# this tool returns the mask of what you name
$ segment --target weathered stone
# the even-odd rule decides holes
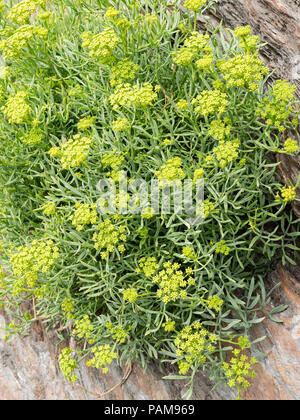
[[[278,173],[281,180],[284,184],[288,186],[297,184],[300,171],[300,154],[294,156],[283,154],[277,154],[277,161],[281,163],[278,167]],[[296,190],[296,197],[298,201],[292,201],[292,207],[294,212],[297,217],[300,217],[300,186]]]
[[[54,399],[83,400],[90,399],[143,400],[155,399],[176,400],[181,399],[186,391],[183,381],[166,381],[161,378],[168,372],[161,372],[155,363],[151,363],[146,373],[138,365],[133,365],[131,373],[124,384],[116,387],[113,391],[100,397],[102,393],[114,387],[121,382],[128,367],[121,368],[113,364],[108,375],[103,375],[96,369],[88,368],[82,361],[79,371],[79,384],[70,384],[64,380],[59,368],[57,356],[63,344],[57,347],[57,340],[54,333],[47,333],[41,323],[35,323],[29,336],[23,338],[15,337],[13,341],[9,343],[3,340],[3,332],[0,338],[0,399],[22,399],[29,400]],[[247,400],[296,400],[300,398],[300,271],[299,267],[292,267],[284,268],[279,265],[269,278],[273,285],[281,281],[280,288],[274,296],[275,304],[283,303],[289,305],[289,309],[276,317],[282,322],[278,323],[266,318],[261,324],[254,327],[251,334],[253,340],[266,335],[265,340],[257,344],[253,352],[260,362],[256,367],[257,377],[243,397]],[[213,385],[204,373],[198,372],[192,398],[200,400],[228,400],[236,398],[234,392],[225,386],[219,387],[212,391]],[[0,317],[0,322],[4,327],[9,321],[7,315],[2,311]],[[257,351],[261,352],[264,356],[257,356]]]
[[[245,394],[245,399],[258,400],[298,400],[300,397],[300,281],[300,268],[289,266],[285,268],[279,265],[277,269],[271,276],[273,284],[281,282],[281,286],[274,297],[281,301],[276,303],[288,304],[289,308],[277,317],[281,323],[277,323],[269,319],[264,320],[261,324],[253,328],[252,333],[252,338],[254,339],[259,337],[266,336],[265,340],[257,344],[257,350],[261,351],[266,357],[260,357],[260,364],[256,367],[257,376],[252,385]]]
[[[78,374],[79,379],[78,384],[70,384],[63,377],[60,371],[57,357],[62,345],[57,346],[57,339],[54,333],[47,333],[41,323],[34,323],[30,335],[21,338],[17,336],[10,342],[3,341],[4,335],[0,336],[0,400],[82,400],[105,399],[128,400],[155,400],[159,399],[172,400],[180,400],[187,390],[183,381],[169,381],[161,379],[168,372],[160,372],[156,363],[151,363],[145,373],[138,365],[134,364],[129,377],[123,385],[117,386],[121,381],[129,366],[125,366],[122,370],[115,362],[111,367],[109,374],[104,375],[97,369],[88,367],[82,361]],[[233,399],[235,394],[224,385],[212,391],[213,384],[201,372],[197,376],[193,398],[201,400],[214,400]],[[5,326],[9,320],[7,315],[2,311],[0,317],[0,325]],[[106,391],[115,387],[114,391],[101,396]]]
[[[212,20],[213,26],[218,26],[221,19],[225,26],[233,29],[239,26],[250,25],[254,34],[259,35],[262,42],[267,44],[261,50],[261,58],[274,73],[271,79],[279,78],[287,80],[297,86],[296,95],[300,98],[300,0],[217,0],[215,8],[210,9],[207,13]],[[277,160],[281,162],[279,168],[279,172],[282,182],[289,186],[291,180],[296,185],[300,171],[300,153],[296,156],[279,155]],[[300,202],[294,201],[292,205],[296,216],[300,218]],[[297,198],[300,199],[300,186],[297,190]],[[200,19],[200,27],[204,21]]]
[[[250,25],[254,34],[259,35],[262,41],[268,43],[263,48],[261,52],[262,58],[275,73],[276,77],[287,79],[298,87],[297,93],[300,97],[300,0],[218,0],[215,9],[211,9],[208,13],[214,21],[215,27],[222,20],[224,25],[232,29],[238,26]]]

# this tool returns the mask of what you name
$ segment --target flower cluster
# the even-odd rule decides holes
[[[125,248],[123,243],[126,242],[127,238],[126,233],[125,235],[126,228],[124,225],[118,226],[114,225],[108,218],[105,221],[99,224],[97,228],[100,232],[94,234],[93,239],[95,242],[94,246],[96,250],[103,250],[101,253],[101,258],[106,259],[116,248],[120,252],[124,252]]]
[[[15,276],[20,277],[25,276],[29,287],[34,287],[39,272],[45,273],[49,272],[55,261],[59,256],[59,250],[52,240],[41,241],[35,240],[28,246],[22,246],[18,248],[18,252],[11,257],[12,268]]]
[[[276,197],[276,201],[278,201],[286,204],[287,203],[294,200],[296,197],[296,188],[294,187],[288,186],[283,186],[280,191],[280,192],[277,193]]]
[[[37,17],[37,18],[45,22],[50,22],[50,21],[52,14],[51,12],[43,11],[42,10],[36,15]]]
[[[93,344],[94,342],[94,338],[93,331],[94,329],[88,315],[84,315],[82,319],[76,320],[75,321],[75,327],[72,332],[75,335],[79,338],[87,340],[89,344]]]
[[[203,178],[204,173],[204,169],[202,168],[198,168],[197,170],[196,168],[194,172],[193,183],[196,183],[199,179]]]
[[[173,321],[170,319],[169,319],[164,323],[163,322],[162,326],[166,332],[170,332],[175,331],[175,321]]]
[[[11,8],[8,14],[8,18],[12,21],[16,23],[21,25],[27,22],[37,9],[38,7],[40,8],[45,6],[47,0],[23,0],[19,3],[18,3]]]
[[[175,182],[175,184],[184,179],[186,175],[182,168],[181,169],[182,164],[182,160],[178,157],[176,157],[171,159],[167,160],[166,164],[162,166],[160,170],[155,172],[156,177],[158,178],[160,182],[159,183],[161,187],[172,186]]]
[[[216,295],[211,295],[213,296],[209,296],[207,300],[203,301],[205,300],[201,299],[202,302],[206,304],[209,309],[213,309],[217,312],[219,312],[222,305],[223,305],[224,301]]]
[[[147,106],[152,104],[158,98],[157,93],[153,87],[150,83],[147,82],[142,85],[132,85],[128,83],[122,84],[117,85],[114,93],[110,95],[109,100],[114,110],[117,110],[125,106],[131,107],[129,106],[141,107],[145,108]]]
[[[253,36],[248,36],[241,38],[239,42],[240,48],[249,53],[250,52],[254,53],[255,52],[260,49],[259,48],[260,37],[256,35],[251,35]]]
[[[163,145],[161,146],[169,146],[173,144],[172,140],[168,139],[164,139],[161,144]]]
[[[121,13],[121,12],[113,7],[110,7],[106,10],[105,17],[109,19],[113,19]]]
[[[112,129],[115,131],[126,131],[130,130],[131,126],[130,122],[125,118],[121,118],[121,117],[116,120],[112,122]]]
[[[155,210],[151,207],[150,206],[143,208],[143,209],[141,213],[141,216],[145,219],[150,219],[155,216]]]
[[[173,60],[175,64],[179,65],[186,66],[192,63],[194,59],[198,56],[200,52],[211,53],[212,49],[208,44],[210,38],[208,34],[202,34],[197,32],[193,32],[184,42],[184,45],[177,52],[173,52],[172,55],[174,56]]]
[[[154,257],[147,257],[149,258],[144,257],[139,260],[139,267],[141,268],[136,269],[136,273],[140,273],[141,271],[142,270],[144,274],[147,278],[149,278],[154,275],[159,267],[159,264],[157,264],[157,259]]]
[[[114,18],[114,25],[120,29],[123,33],[127,31],[132,25],[132,22],[130,21],[125,17],[121,17],[123,16],[116,18]]]
[[[196,260],[197,258],[197,256],[194,249],[190,247],[184,247],[182,251],[182,255],[187,259],[192,260]]]
[[[132,23],[125,17],[118,16],[122,13],[118,10],[113,7],[109,7],[106,11],[105,16],[105,18],[111,21],[113,21],[114,25],[125,31],[126,30],[130,27]]]
[[[185,0],[184,7],[185,7],[190,10],[194,12],[196,12],[202,7],[206,4],[207,0]]]
[[[250,25],[246,25],[248,26],[243,26],[235,28],[235,30],[233,32],[237,37],[242,38],[246,37],[247,36],[251,35],[252,31]]]
[[[227,125],[226,126],[226,121],[223,122],[223,121],[219,119],[217,120],[213,120],[210,124],[209,130],[208,133],[211,136],[217,138],[215,139],[223,140],[230,135],[231,126]]]
[[[127,337],[127,333],[120,324],[115,327],[114,328],[111,322],[107,322],[106,325],[106,326],[110,333],[112,337],[116,342],[123,343],[125,342]]]
[[[51,216],[55,214],[56,206],[54,202],[46,202],[43,206],[43,213],[47,216]]]
[[[260,40],[261,39],[257,36],[252,36],[252,31],[250,25],[242,27],[237,27],[233,32],[239,39],[239,44],[241,48],[245,51],[250,52],[255,52],[258,48],[258,44]]]
[[[86,32],[81,35],[83,41],[82,46],[88,48],[90,52],[89,51],[89,56],[98,58],[104,62],[110,62],[113,58],[113,51],[116,46],[121,42],[120,39],[112,28],[107,28],[102,32],[98,34],[93,34],[90,32]]]
[[[228,255],[231,250],[231,248],[227,245],[225,240],[222,240],[216,244],[216,253],[220,253],[226,255]]]
[[[83,137],[79,134],[76,134],[73,138],[64,143],[59,147],[54,147],[49,150],[49,154],[53,157],[56,157],[60,158],[63,169],[69,169],[73,168],[78,167],[88,158],[89,150],[92,144],[92,139],[88,137]]]
[[[238,343],[239,347],[243,350],[248,348],[251,347],[251,343],[249,341],[249,337],[247,336],[240,336],[238,339]]]
[[[16,123],[20,124],[26,121],[30,114],[31,110],[30,106],[26,102],[26,98],[28,97],[28,93],[23,91],[19,91],[16,95],[13,95],[9,97],[5,105],[1,109],[8,119],[10,124]]]
[[[234,349],[233,352],[233,356],[229,362],[230,363],[224,362],[222,368],[228,381],[227,383],[230,388],[237,387],[238,393],[238,399],[240,398],[240,394],[243,389],[247,389],[250,385],[250,383],[248,379],[252,379],[256,377],[256,374],[254,370],[251,370],[252,366],[258,363],[254,357],[250,358],[246,355],[242,354],[240,349]]]
[[[77,361],[71,357],[73,350],[70,350],[72,349],[65,347],[62,351],[59,356],[59,362],[60,368],[65,378],[70,382],[75,382],[79,379],[78,378],[74,373],[75,369],[77,369],[78,365]]]
[[[111,349],[110,345],[106,344],[101,346],[95,347],[90,350],[94,353],[94,357],[89,361],[86,364],[91,367],[92,366],[97,368],[98,369],[102,368],[102,371],[104,374],[108,372],[108,365],[112,364],[113,359],[117,359],[117,354],[111,350]]]
[[[296,86],[291,84],[285,80],[277,80],[272,87],[271,93],[273,100],[280,101],[287,103],[293,100],[295,91],[296,90]]]
[[[68,89],[68,96],[71,97],[80,98],[83,93],[83,86],[77,83]],[[54,76],[53,80],[56,81],[56,77]]]
[[[176,104],[177,108],[182,111],[185,111],[188,107],[188,102],[184,99],[179,100]]]
[[[215,210],[215,204],[208,199],[199,202],[197,206],[196,213],[196,214],[200,216],[204,219],[207,219],[211,214],[216,213],[217,215],[218,211],[219,210]]]
[[[121,84],[125,81],[131,80],[135,78],[135,73],[139,70],[139,66],[128,59],[125,59],[120,61],[116,64],[111,67],[111,73],[110,80],[111,86],[116,86]]]
[[[37,287],[32,291],[34,296],[38,298],[39,299],[41,299],[50,294],[51,292],[47,286],[48,285],[43,285],[38,287]]]
[[[75,311],[75,306],[74,308],[75,303],[74,300],[71,299],[66,297],[62,302],[61,307],[63,313],[68,319],[72,319],[73,315],[73,314]]]
[[[122,291],[123,295],[124,302],[125,301],[129,301],[127,302],[133,303],[137,300],[138,296],[138,294],[137,289],[133,288],[129,288]]]
[[[298,152],[299,150],[298,142],[295,140],[291,140],[293,139],[289,138],[285,141],[284,145],[284,149],[287,153],[291,153]]]
[[[24,48],[28,46],[30,40],[35,36],[39,37],[44,38],[48,35],[48,30],[40,26],[35,26],[27,24],[21,26],[10,36],[6,39],[0,41],[0,50],[3,49],[3,54],[5,58],[13,58],[15,59],[20,57],[20,51]]]
[[[220,141],[219,145],[213,149],[213,152],[218,162],[220,167],[223,168],[229,163],[233,161],[238,157],[239,153],[240,142],[239,139],[235,139],[231,141]]]
[[[223,114],[228,103],[227,94],[216,89],[214,90],[203,90],[197,97],[193,99],[191,103],[195,108],[195,112],[200,115],[206,116],[212,114],[216,114],[220,115]]]
[[[85,131],[92,127],[94,125],[95,121],[95,117],[90,117],[88,118],[84,118],[80,119],[80,120],[77,125],[78,131]]]
[[[108,192],[98,199],[97,204],[100,213],[103,208],[103,213],[107,213],[109,209],[113,213],[117,211],[121,213],[126,210],[130,200],[130,195],[122,190],[118,191],[113,189],[112,193],[108,191]],[[123,179],[124,171],[117,171],[113,171],[108,173],[112,181],[116,183]]]
[[[217,336],[214,334],[210,334],[206,329],[202,328],[201,323],[196,321],[192,326],[186,327],[178,333],[178,335],[174,341],[174,343],[177,348],[176,354],[183,359],[178,361],[179,370],[179,374],[185,375],[191,367],[195,364],[204,364],[207,360],[207,354],[212,353],[216,350],[213,344],[217,339]]]
[[[284,131],[284,127],[283,122],[286,121],[293,110],[289,104],[293,99],[296,86],[292,85],[288,82],[284,80],[277,80],[272,87],[270,94],[270,98],[264,98],[263,103],[259,107],[257,114],[264,118],[268,126],[273,126],[277,128],[280,132]]]
[[[90,224],[96,224],[97,222],[98,217],[97,208],[97,204],[86,204],[76,203],[75,206],[76,211],[75,209],[74,215],[73,215],[68,219],[72,221],[72,225],[76,226],[76,230],[79,231],[83,230],[84,226]]]
[[[214,57],[212,54],[208,54],[196,61],[196,65],[199,70],[203,72],[208,73],[212,72],[213,68],[212,66],[214,62]]]
[[[124,160],[124,156],[121,154],[116,153],[112,152],[104,155],[103,156],[101,160],[102,165],[105,167],[109,167],[109,166],[115,170],[118,170],[122,164]]]
[[[177,263],[165,262],[163,265],[163,269],[159,273],[151,279],[154,284],[158,284],[159,288],[157,292],[157,296],[166,304],[172,301],[175,301],[180,298],[185,299],[187,296],[186,286],[195,284],[195,279],[190,275],[193,273],[193,269],[187,268],[185,274],[180,268],[182,267]]]
[[[269,70],[265,67],[263,63],[257,56],[248,54],[239,54],[228,60],[221,60],[218,62],[218,66],[223,75],[226,82],[229,87],[235,86],[240,87],[245,87],[252,91],[256,90],[260,81],[261,81],[263,77],[269,73]]]
[[[27,133],[20,138],[20,139],[23,143],[28,145],[30,146],[34,146],[42,142],[43,138],[43,134],[41,129],[37,128],[33,128]]]

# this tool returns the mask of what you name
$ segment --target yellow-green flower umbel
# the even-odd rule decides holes
[[[198,10],[203,7],[207,2],[207,0],[185,0],[184,7],[185,7],[190,10],[194,12],[200,11]]]

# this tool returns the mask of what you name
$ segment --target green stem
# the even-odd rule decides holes
[[[197,12],[194,12],[194,30],[196,33],[197,25]]]

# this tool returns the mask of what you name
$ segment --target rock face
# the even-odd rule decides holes
[[[83,362],[80,366],[79,375],[79,384],[70,384],[64,380],[59,368],[57,356],[62,347],[71,343],[58,344],[54,333],[47,333],[42,325],[38,322],[33,325],[30,335],[24,338],[15,337],[9,344],[3,340],[4,334],[0,335],[0,400],[91,400],[95,399],[136,400],[180,400],[186,391],[183,381],[166,381],[161,378],[168,372],[162,372],[153,363],[145,373],[138,365],[133,365],[131,371],[126,365],[122,369],[115,364],[110,368],[110,373],[104,376],[96,369],[87,368]],[[289,309],[277,317],[280,323],[266,319],[252,330],[252,340],[266,335],[265,340],[257,344],[253,351],[260,363],[256,366],[257,376],[243,398],[247,400],[299,400],[300,394],[300,268],[290,266],[283,268],[279,264],[275,271],[271,273],[268,280],[271,288],[280,281],[281,285],[274,296],[275,303],[289,304]],[[193,399],[202,400],[231,400],[235,398],[235,393],[224,385],[212,390],[213,385],[201,371],[196,378]],[[10,321],[3,310],[0,314],[0,325],[4,327]],[[122,385],[116,386],[122,382],[124,378],[128,378]],[[105,394],[110,388],[114,391]]]
[[[57,343],[55,335],[46,331],[38,321],[33,326],[30,335],[21,339],[16,337],[10,344],[3,340],[4,334],[0,332],[0,400],[28,400],[65,399],[69,400],[82,399],[126,399],[130,400],[155,399],[180,399],[185,391],[184,382],[161,380],[164,375],[154,363],[145,374],[139,367],[134,365],[128,378],[124,384],[116,387],[129,372],[128,367],[120,368],[116,365],[112,366],[110,374],[102,375],[95,369],[88,368],[82,363],[79,375],[79,385],[67,383],[62,376],[58,365],[57,356],[61,347]],[[300,400],[300,268],[289,266],[284,268],[279,265],[269,277],[271,285],[281,281],[281,285],[274,297],[276,301],[290,305],[288,310],[278,316],[279,323],[266,319],[252,330],[252,339],[264,336],[268,337],[258,344],[256,349],[265,355],[257,356],[261,362],[256,368],[258,375],[244,396],[248,400]],[[300,0],[219,0],[212,16],[216,23],[222,19],[225,25],[232,28],[241,25],[250,24],[256,34],[260,35],[261,39],[267,43],[262,52],[263,59],[272,68],[276,69],[277,76],[288,80],[297,85],[300,97]],[[234,392],[225,387],[220,387],[212,391],[212,385],[204,374],[198,373],[193,399],[228,400],[235,398]],[[280,156],[281,164],[281,177],[285,183],[289,178],[296,182],[300,166],[299,157],[293,158]],[[0,315],[0,325],[5,326],[9,321],[8,316],[2,311]],[[295,215],[300,216],[299,206],[294,205]],[[114,388],[112,392],[102,395],[110,388]]]
[[[299,173],[300,175],[300,154],[293,156],[282,154],[277,154],[277,161],[281,163],[278,167],[278,171],[279,177],[283,183],[289,186],[291,181],[295,185],[297,184]],[[295,214],[300,219],[300,201],[292,201],[292,207]],[[300,200],[300,186],[296,190],[297,195],[296,196],[297,200]]]
[[[262,57],[271,69],[275,70],[276,76],[290,81],[298,86],[298,97],[300,94],[300,0],[217,0],[215,11],[210,13],[216,23],[222,20],[226,26],[233,29],[237,26],[250,25],[254,33],[260,36],[262,41],[268,43],[262,50]]]
[[[271,276],[274,280],[281,281],[281,287],[277,293],[277,298],[291,306],[280,316],[281,324],[277,324],[270,320],[266,320],[252,331],[253,339],[264,335],[268,338],[259,344],[257,349],[265,354],[266,358],[260,360],[260,364],[257,370],[258,375],[246,394],[246,399],[273,399],[278,400],[287,399],[291,400],[300,398],[300,280],[299,267],[295,269],[279,267]],[[297,86],[296,96],[300,97],[300,0],[218,0],[215,11],[210,14],[216,24],[222,20],[226,26],[232,29],[238,26],[249,25],[253,28],[253,33],[259,35],[262,41],[268,44],[261,50],[261,57],[264,61],[274,72],[274,77],[288,80]],[[278,155],[279,169],[279,177],[284,184],[289,185],[291,180],[295,186],[300,172],[300,156]],[[292,205],[295,215],[300,218],[300,202],[293,201]],[[297,198],[300,199],[300,189],[297,188]]]
[[[3,340],[4,333],[0,337],[0,400],[91,400],[95,399],[140,400],[162,399],[169,400],[180,400],[186,391],[183,381],[167,381],[162,379],[165,373],[159,371],[158,367],[153,363],[145,373],[140,367],[133,365],[130,371],[126,365],[123,369],[114,364],[110,367],[110,374],[103,375],[96,368],[88,368],[83,362],[80,366],[79,373],[79,384],[70,384],[62,376],[58,363],[57,356],[62,347],[71,343],[63,343],[59,347],[54,333],[47,333],[40,323],[35,323],[29,336],[22,338],[15,337],[9,344]],[[234,399],[234,393],[225,387],[220,387],[212,391],[213,384],[200,372],[196,380],[194,398],[201,400],[221,400]],[[10,321],[3,310],[0,314],[0,326],[4,327]],[[116,386],[130,373],[124,385]],[[115,388],[112,392],[102,395],[105,391]]]
[[[215,27],[222,20],[225,25],[232,29],[238,26],[250,25],[254,34],[259,35],[262,42],[267,44],[261,49],[261,57],[271,70],[274,70],[273,78],[277,78],[286,79],[297,87],[296,95],[300,98],[300,0],[217,0],[215,8],[210,9],[209,14]],[[277,160],[281,162],[279,169],[279,174],[282,182],[290,186],[290,179],[295,186],[300,170],[300,155],[295,157],[284,155],[280,155]],[[297,217],[300,217],[300,202],[295,201],[292,206]],[[300,199],[300,187],[297,190],[297,199]]]
[[[270,274],[269,279],[271,286],[280,282],[281,286],[274,295],[274,299],[277,304],[281,303],[290,305],[288,309],[277,317],[281,323],[276,323],[272,320],[266,319],[252,330],[252,339],[256,338],[266,336],[266,339],[258,344],[256,349],[264,354],[264,358],[259,358],[260,363],[256,368],[257,375],[256,379],[252,382],[253,385],[248,389],[245,395],[245,399],[254,400],[299,400],[300,396],[300,281],[300,268],[292,266],[283,267],[279,265],[276,270]]]

